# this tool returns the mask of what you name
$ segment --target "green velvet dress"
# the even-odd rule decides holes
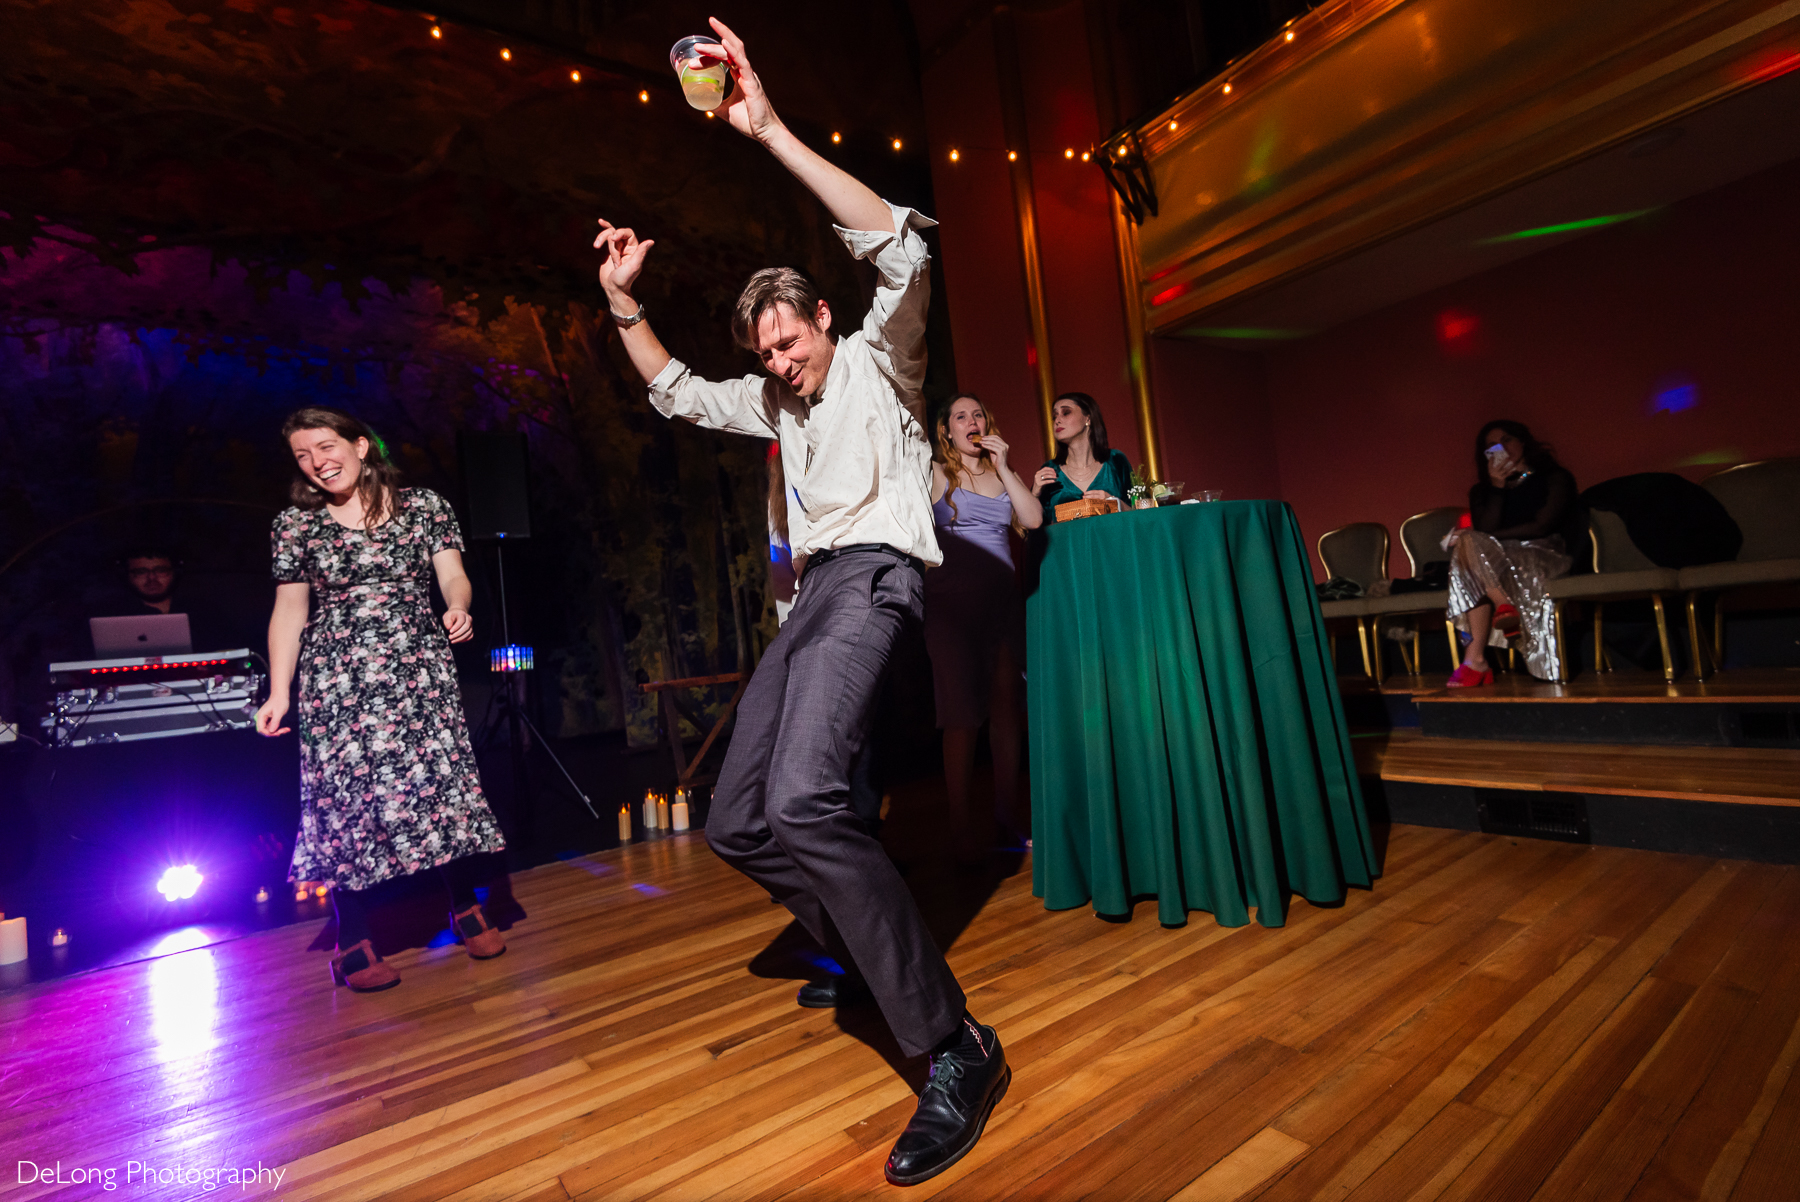
[[[1132,470],[1127,458],[1119,450],[1112,450],[1088,489],[1105,491],[1119,498],[1122,506],[1129,506],[1128,491],[1130,487]],[[1054,509],[1056,505],[1080,499],[1086,490],[1079,488],[1054,461],[1048,461],[1045,466],[1055,467],[1057,471],[1057,485],[1055,491],[1048,494],[1040,492],[1039,496],[1044,506],[1044,519],[1046,523],[1055,521]]]

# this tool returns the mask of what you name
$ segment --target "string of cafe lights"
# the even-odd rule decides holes
[[[426,14],[424,19],[430,23],[428,32],[430,39],[436,42],[444,42],[446,38],[444,24],[432,15]],[[516,55],[510,46],[502,45],[498,47],[498,56],[503,62],[512,63]],[[572,66],[567,69],[567,77],[571,83],[579,85],[583,78],[580,67]],[[653,102],[650,89],[640,87],[635,95],[639,103],[647,105]],[[898,153],[904,151],[905,141],[901,138],[895,137],[888,140],[892,151]],[[833,144],[840,145],[845,141],[841,131],[833,131],[830,136]],[[703,116],[709,120],[716,119],[716,112],[704,109]]]
[[[1062,151],[1063,160],[1072,162],[1091,163],[1097,152],[1094,148],[1078,149],[1072,146],[1065,146]],[[444,26],[433,18],[427,17],[431,22],[428,34],[432,40],[442,42],[445,38]],[[947,151],[947,160],[954,164],[960,164],[967,155],[965,148],[956,145]],[[498,56],[505,62],[512,62],[516,56],[510,46],[503,45],[498,48]],[[566,71],[571,84],[581,84],[583,76],[579,67],[571,67]],[[889,148],[896,153],[904,152],[905,139],[895,137],[888,140]],[[638,102],[647,105],[653,102],[649,88],[640,88],[636,94]],[[834,145],[842,145],[846,139],[842,131],[832,131],[829,138]],[[1283,42],[1292,43],[1297,35],[1291,25],[1283,31]],[[1017,150],[1009,148],[1004,151],[1007,162],[1017,162],[1019,155]],[[969,147],[974,151],[999,154],[1001,147]],[[1233,83],[1228,79],[1221,84],[1221,94],[1230,95],[1233,90]],[[1172,133],[1178,128],[1178,122],[1172,118],[1166,125]],[[717,116],[713,111],[704,111],[704,118],[711,120]],[[1115,150],[1116,155],[1124,153],[1121,148]]]

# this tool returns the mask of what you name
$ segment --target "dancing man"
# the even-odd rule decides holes
[[[930,451],[922,404],[930,256],[917,231],[935,223],[908,209],[896,207],[801,143],[774,113],[740,39],[714,19],[721,43],[702,49],[730,66],[737,88],[721,112],[737,130],[762,144],[825,205],[853,256],[872,260],[881,280],[860,331],[834,340],[829,309],[805,274],[790,268],[767,268],[752,275],[737,303],[731,331],[738,342],[758,355],[767,374],[723,382],[702,381],[663,349],[631,291],[653,243],[603,221],[595,246],[607,253],[598,275],[628,353],[658,411],[712,428],[779,440],[790,497],[788,527],[800,583],[794,607],[748,686],[708,817],[707,836],[716,852],[779,899],[847,971],[836,982],[803,990],[803,1004],[847,1004],[872,994],[906,1054],[930,1054],[930,1081],[884,1166],[895,1184],[916,1184],[941,1172],[971,1150],[1011,1077],[996,1033],[968,1015],[963,993],[894,866],[849,805],[849,768],[866,741],[888,657],[904,631],[921,624],[923,570],[940,562],[930,503]]]

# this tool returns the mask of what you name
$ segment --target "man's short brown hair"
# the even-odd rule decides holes
[[[734,340],[742,347],[755,352],[757,327],[763,314],[779,305],[788,305],[799,320],[816,328],[818,308],[821,298],[813,281],[805,272],[793,267],[773,267],[759,270],[749,278],[737,302],[731,324]]]

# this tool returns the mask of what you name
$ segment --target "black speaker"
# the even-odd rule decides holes
[[[528,501],[526,437],[521,433],[482,433],[465,431],[458,434],[465,483],[468,495],[469,535],[475,539],[510,539],[529,538],[531,533]]]

